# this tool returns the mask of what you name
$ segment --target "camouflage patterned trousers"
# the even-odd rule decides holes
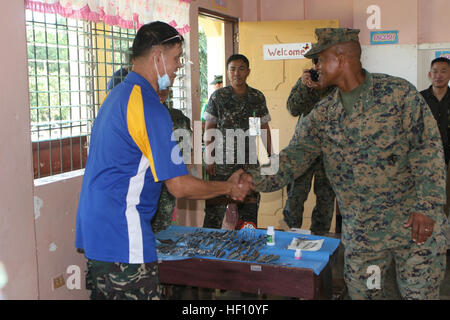
[[[226,212],[227,204],[219,204],[215,205],[205,205],[205,214],[203,226],[205,228],[211,228],[220,229]],[[249,196],[256,198],[256,203],[237,203],[238,215],[238,221],[242,220],[244,222],[253,222],[257,228],[257,221],[258,211],[260,199],[260,193],[254,192]],[[226,181],[230,175],[216,175],[209,178],[212,181]]]
[[[313,233],[325,233],[329,232],[332,220],[334,209],[334,202],[335,196],[325,172],[323,165],[322,157],[319,157],[309,169],[301,176],[296,179],[287,186],[288,190],[288,197],[283,212],[284,220],[290,228],[301,228],[303,220],[304,204],[311,189],[312,179],[314,175],[314,192],[316,196],[316,204],[313,210],[311,219],[312,223],[310,228]]]
[[[384,250],[377,252],[353,252],[345,250],[344,276],[350,298],[354,300],[377,299],[393,299],[390,286],[388,281],[392,281],[387,274],[389,269],[392,270],[392,261],[395,261],[396,278],[397,286],[402,299],[414,300],[418,299],[422,300],[429,299],[437,300],[439,297],[440,286],[445,274],[446,266],[446,252],[445,247],[431,240],[430,246],[425,243],[422,247],[415,244],[407,247],[388,250]],[[374,282],[377,275],[374,272],[373,266],[378,267],[380,272],[378,285]]]
[[[156,212],[153,218],[151,223],[154,234],[166,229],[170,226],[172,218],[172,214],[174,209],[176,205],[176,198],[168,191],[167,187],[163,184],[160,197],[158,203],[158,207]]]
[[[87,259],[86,289],[90,291],[90,298],[93,300],[159,300],[161,292],[158,277],[158,269],[157,262],[152,263],[136,264],[119,263],[105,262]]]

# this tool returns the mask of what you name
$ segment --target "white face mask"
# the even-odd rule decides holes
[[[158,84],[159,90],[164,90],[168,88],[171,84],[170,79],[167,73],[165,62],[165,60],[163,55],[161,52],[162,60],[163,58],[163,63],[165,74],[162,76],[160,76],[156,63],[156,59],[154,56],[154,60],[155,68],[157,72],[158,80]]]

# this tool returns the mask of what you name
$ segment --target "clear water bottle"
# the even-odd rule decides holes
[[[225,222],[228,228],[231,230],[235,229],[238,219],[238,211],[237,204],[235,203],[230,203],[227,205],[225,217]]]

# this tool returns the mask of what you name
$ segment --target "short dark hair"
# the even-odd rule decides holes
[[[170,47],[178,43],[182,43],[184,39],[178,32],[175,28],[166,23],[160,21],[156,21],[151,23],[145,24],[141,26],[136,34],[132,47],[132,57],[136,58],[147,55],[153,46],[160,45],[166,46]]]
[[[433,67],[434,64],[439,62],[443,62],[448,64],[450,67],[450,59],[449,59],[445,57],[437,57],[439,58],[435,58],[431,63],[431,67]]]
[[[244,55],[240,54],[232,54],[227,60],[227,69],[228,67],[228,66],[232,61],[241,60],[246,64],[247,68],[249,68],[249,60]]]

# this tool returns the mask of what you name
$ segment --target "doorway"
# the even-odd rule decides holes
[[[224,22],[218,19],[210,18],[199,14],[198,22],[199,24],[199,53],[200,75],[200,100],[202,108],[207,103],[210,96],[213,92],[215,88],[211,84],[215,77],[223,76],[225,71],[224,66],[225,53],[224,46]]]
[[[210,83],[218,76],[222,76],[223,80],[224,87],[227,81],[226,76],[226,59],[232,54],[238,52],[236,37],[238,25],[238,19],[233,17],[228,16],[213,12],[199,7],[198,23],[199,39],[200,100],[200,105],[203,110],[210,96],[215,90],[214,85]]]

